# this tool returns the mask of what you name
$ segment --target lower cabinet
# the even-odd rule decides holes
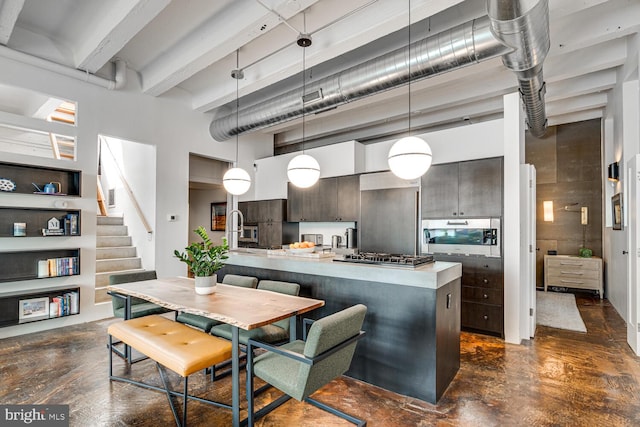
[[[492,335],[504,336],[504,315],[503,304],[504,298],[503,294],[504,288],[502,259],[477,256],[462,256],[436,255],[437,261],[461,262],[463,271],[461,282],[462,288],[461,298],[462,302],[461,313],[461,326],[465,329],[476,332],[486,333]]]

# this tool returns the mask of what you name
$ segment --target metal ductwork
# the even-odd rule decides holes
[[[411,82],[502,55],[505,66],[516,73],[525,107],[530,131],[537,136],[544,134],[546,127],[546,115],[544,105],[544,83],[542,77],[542,63],[549,48],[548,21],[548,0],[529,1],[489,0],[487,5],[489,16],[476,19],[429,37],[316,81],[306,84],[306,93],[299,87],[240,110],[239,117],[234,113],[215,119],[210,126],[210,133],[216,140],[223,141],[234,135],[256,130],[298,118],[305,114],[328,110],[352,101],[406,84],[411,76]]]

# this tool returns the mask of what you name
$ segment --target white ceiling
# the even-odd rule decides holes
[[[385,0],[0,0],[0,45],[73,68],[111,76],[113,58],[120,58],[139,74],[143,93],[156,97],[170,96],[183,98],[195,110],[215,115],[227,110],[236,97],[236,81],[229,76],[236,63],[236,48],[246,77],[238,83],[242,104],[249,103],[297,83],[302,69],[302,49],[295,44],[299,32],[312,34],[313,45],[306,49],[306,67],[318,77],[353,64],[406,42],[406,32],[400,32],[408,23],[408,1]],[[640,28],[640,2],[636,0],[549,0],[551,49],[544,65],[544,76],[547,83],[546,105],[550,125],[601,117],[609,99],[608,93],[622,76],[617,72],[626,60],[634,60],[636,74],[638,58],[627,58],[627,42]],[[500,59],[494,59],[412,84],[412,122],[419,127],[440,126],[479,120],[501,114],[503,94],[517,89],[516,77],[503,66]],[[306,137],[321,136],[330,141],[373,138],[393,133],[406,125],[407,100],[406,87],[385,92],[306,119]],[[484,0],[411,0],[411,22],[420,22],[413,38],[437,32],[486,14]],[[260,131],[277,135],[276,141],[285,144],[300,139],[300,119]]]

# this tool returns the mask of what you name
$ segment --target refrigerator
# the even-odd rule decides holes
[[[393,254],[414,255],[419,254],[419,201],[420,179],[408,181],[398,178],[390,172],[367,174],[360,176],[360,189],[361,207],[360,220],[358,224],[359,252],[373,252]]]

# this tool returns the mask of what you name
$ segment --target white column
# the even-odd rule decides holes
[[[521,217],[520,196],[520,165],[524,163],[525,152],[524,147],[525,117],[518,92],[504,96],[504,169],[503,244],[504,272],[504,329],[506,342],[519,344],[522,340],[530,337],[521,335],[521,302],[523,298],[520,286],[521,268],[521,247],[520,224]]]

